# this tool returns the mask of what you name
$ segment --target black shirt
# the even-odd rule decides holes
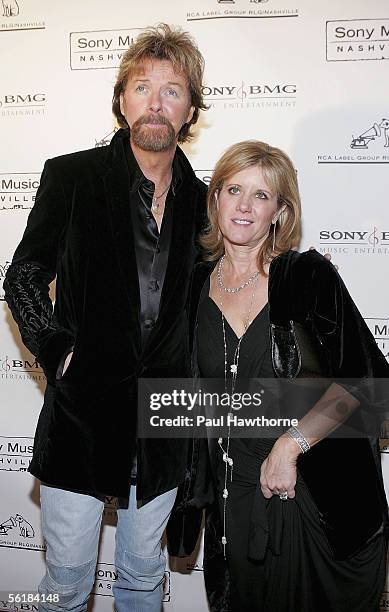
[[[157,320],[169,253],[172,229],[172,206],[175,193],[181,181],[180,172],[175,157],[173,161],[173,175],[172,182],[166,197],[165,208],[160,233],[151,211],[151,205],[155,187],[154,183],[144,176],[128,142],[124,142],[130,177],[130,206],[133,228],[139,282],[140,302],[140,322],[142,345],[144,347]]]

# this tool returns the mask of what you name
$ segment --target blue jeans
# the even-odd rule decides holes
[[[41,510],[43,535],[47,545],[46,562],[46,573],[38,589],[39,593],[44,595],[59,594],[59,603],[49,602],[40,604],[39,612],[57,612],[61,611],[84,612],[87,608],[87,602],[94,583],[102,514],[104,506],[103,502],[93,497],[47,486],[41,484]],[[113,588],[116,612],[160,612],[163,590],[163,583],[166,559],[161,547],[161,539],[176,497],[177,489],[166,492],[139,509],[136,505],[136,486],[131,484],[128,509],[118,509],[118,520],[116,532],[115,564],[118,577]]]

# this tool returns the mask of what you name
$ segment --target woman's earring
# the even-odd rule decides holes
[[[273,237],[272,250],[274,253],[275,249],[275,243],[276,231],[277,219],[276,219],[273,225]]]

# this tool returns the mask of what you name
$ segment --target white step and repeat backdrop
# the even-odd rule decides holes
[[[44,160],[59,154],[108,144],[115,127],[110,111],[113,83],[122,54],[143,27],[162,21],[180,25],[194,36],[206,59],[204,95],[211,108],[201,116],[195,141],[184,148],[200,178],[208,183],[216,157],[231,143],[248,138],[259,138],[288,151],[297,166],[303,202],[304,218],[303,249],[313,244],[321,252],[330,251],[384,355],[389,356],[388,260],[389,256],[389,6],[387,0],[328,0],[324,3],[301,0],[177,0],[132,2],[96,0],[2,0],[0,7],[1,78],[0,83],[0,573],[0,591],[8,589],[35,590],[44,568],[37,483],[27,472],[45,380],[39,365],[23,346],[3,298],[2,281],[34,200]],[[201,546],[197,557],[178,563],[171,559],[166,572],[164,607],[173,612],[205,612]],[[115,521],[115,500],[107,499],[93,605],[96,612],[112,611],[112,587],[114,583],[113,548]],[[383,445],[384,475],[389,482],[389,462]],[[382,609],[389,607],[389,593],[383,593]],[[108,367],[101,355],[101,368]]]

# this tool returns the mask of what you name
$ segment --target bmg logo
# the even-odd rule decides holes
[[[46,95],[43,93],[29,93],[25,94],[7,94],[0,98],[0,107],[22,106],[26,106],[43,105],[46,101]]]

